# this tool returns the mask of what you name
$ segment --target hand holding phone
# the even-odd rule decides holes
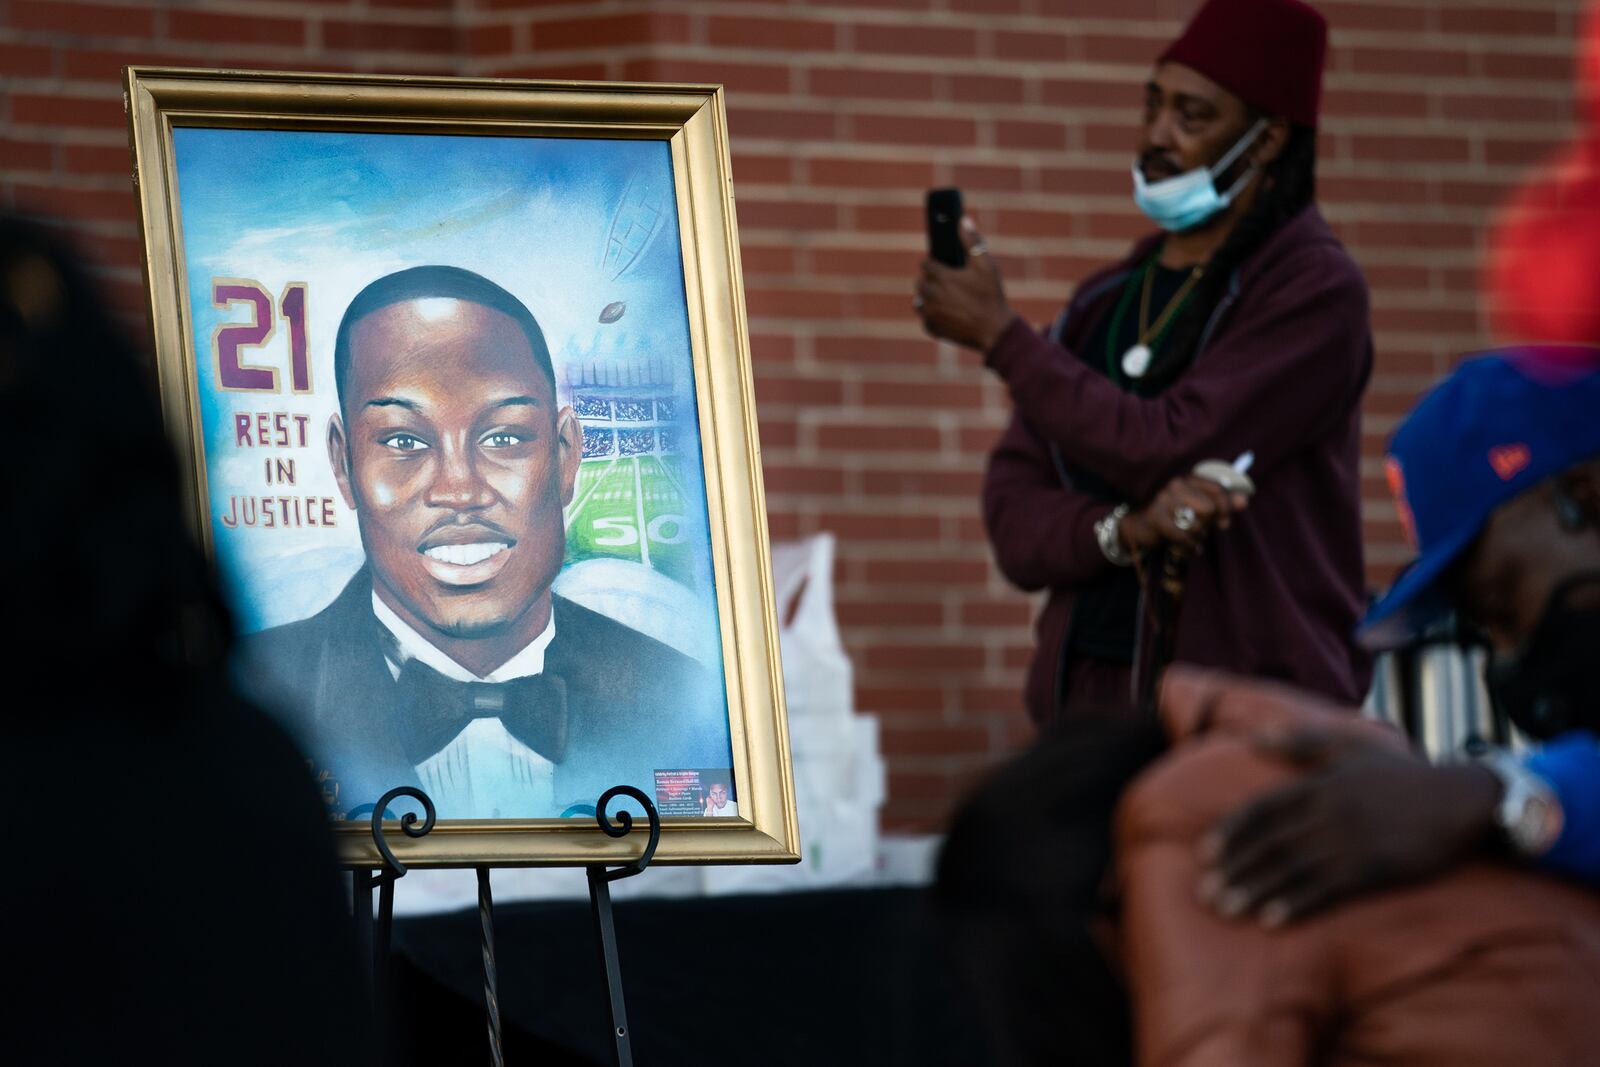
[[[965,217],[960,190],[954,188],[932,189],[927,195],[929,258],[924,262],[912,296],[912,305],[928,335],[980,351],[988,351],[1016,318],[1007,301],[998,267],[988,256],[981,236]]]
[[[959,188],[949,187],[929,190],[926,203],[929,253],[932,259],[951,267],[960,268],[966,266],[967,256],[960,234],[959,228],[963,213],[962,197]]]

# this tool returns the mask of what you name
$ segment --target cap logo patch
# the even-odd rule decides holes
[[[1531,449],[1525,444],[1511,444],[1496,447],[1489,452],[1489,462],[1499,477],[1505,481],[1509,481],[1528,466],[1531,461]]]
[[[1413,514],[1406,498],[1404,473],[1398,459],[1392,455],[1385,457],[1384,468],[1386,479],[1394,501],[1399,521],[1408,544],[1414,552],[1419,550]]]

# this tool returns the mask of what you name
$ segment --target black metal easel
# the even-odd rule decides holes
[[[632,831],[633,815],[625,810],[617,812],[616,825],[607,820],[608,805],[619,796],[628,796],[644,807],[649,823],[649,838],[638,859],[619,867],[609,868],[602,863],[586,867],[593,916],[596,928],[608,992],[616,1067],[632,1067],[631,1041],[622,986],[609,887],[609,883],[642,873],[652,860],[660,838],[660,817],[654,805],[644,792],[634,787],[618,785],[611,788],[601,795],[596,807],[596,818],[601,830],[609,837],[622,838]]]
[[[358,942],[372,962],[374,1014],[381,1032],[387,1033],[388,990],[387,981],[391,943],[394,882],[408,872],[386,841],[383,817],[392,801],[405,796],[420,802],[425,813],[421,823],[412,811],[399,818],[400,829],[410,838],[421,838],[433,829],[437,816],[431,799],[420,789],[403,785],[384,794],[376,804],[371,819],[371,834],[385,866],[376,872],[360,868],[352,872]],[[592,910],[608,994],[615,1067],[632,1067],[631,1038],[626,1013],[609,886],[611,882],[638,875],[648,867],[659,843],[661,823],[657,808],[642,790],[621,784],[605,791],[597,802],[595,816],[601,830],[611,838],[623,838],[633,830],[633,813],[623,810],[609,818],[608,806],[623,795],[639,803],[647,813],[649,837],[638,858],[618,867],[595,863],[586,867]],[[476,869],[487,1030],[493,1067],[504,1067],[504,1062],[494,942],[490,867],[479,865]],[[371,890],[379,889],[378,917],[374,925]]]

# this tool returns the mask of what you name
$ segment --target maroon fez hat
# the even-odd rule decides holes
[[[1322,77],[1327,49],[1327,22],[1321,14],[1302,0],[1206,0],[1179,39],[1161,55],[1159,62],[1175,62],[1190,67],[1236,95],[1255,110],[1313,128],[1317,127]]]

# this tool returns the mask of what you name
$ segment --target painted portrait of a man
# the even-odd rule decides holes
[[[515,297],[479,274],[434,264],[389,274],[363,289],[345,310],[333,358],[340,411],[329,420],[326,448],[341,496],[355,513],[367,562],[328,607],[308,619],[268,629],[250,640],[248,677],[259,679],[269,700],[301,717],[347,794],[374,798],[393,785],[419,784],[449,818],[496,818],[558,813],[626,778],[647,780],[655,768],[709,762],[726,743],[694,720],[660,714],[662,694],[712,696],[710,674],[681,652],[552,592],[567,543],[562,510],[572,501],[582,448],[581,428],[570,407],[558,407],[552,360],[537,321]]]
[[[244,637],[236,673],[248,691],[301,737],[335,816],[359,817],[393,786],[422,787],[443,819],[530,819],[582,814],[613,784],[650,789],[663,770],[732,766],[721,662],[668,156],[660,145],[186,129],[177,140],[197,344],[211,530]],[[274,218],[269,226],[224,209],[241,187]],[[286,164],[241,177],[228,163],[246,144],[253,159]]]

